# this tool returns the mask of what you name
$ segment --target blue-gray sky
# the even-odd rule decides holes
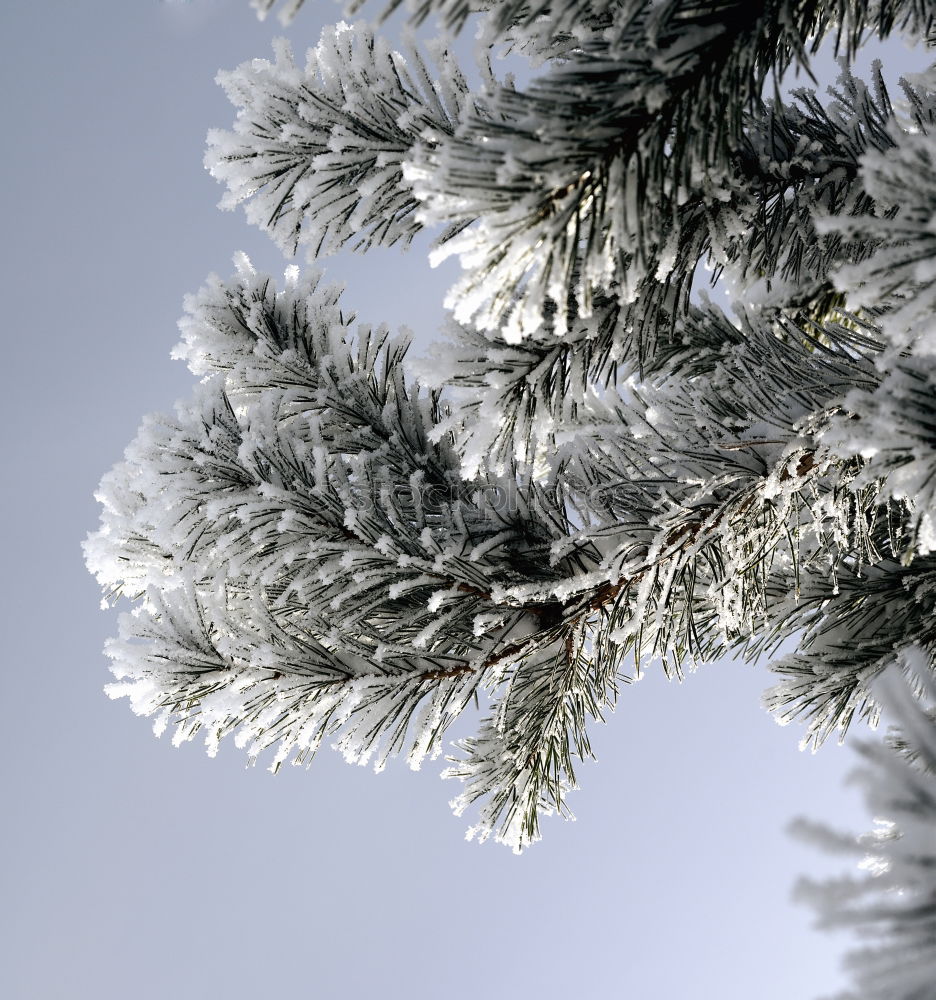
[[[207,129],[231,124],[232,110],[213,80],[216,71],[268,53],[279,24],[257,22],[245,0],[123,0],[8,0],[1,8],[3,115],[2,188],[5,371],[3,485],[6,749],[1,762],[6,806],[2,832],[4,927],[0,933],[0,995],[15,1000],[105,1000],[404,997],[408,1000],[609,997],[807,1000],[840,988],[840,942],[810,930],[810,915],[788,901],[795,876],[839,869],[788,839],[783,827],[798,812],[861,830],[868,822],[842,778],[856,762],[849,750],[830,745],[815,757],[799,753],[796,728],[779,729],[758,705],[771,676],[761,667],[713,664],[678,686],[653,674],[623,694],[617,714],[595,734],[600,763],[581,766],[575,824],[546,820],[544,841],[518,859],[499,846],[467,844],[446,803],[457,791],[430,767],[415,775],[399,763],[377,777],[324,750],[310,770],[288,768],[276,779],[229,746],[213,761],[195,743],[176,750],[101,690],[109,678],[101,646],[117,626],[82,564],[79,543],[98,518],[92,493],[148,411],[168,409],[193,383],[183,364],[169,360],[182,299],[212,271],[228,275],[233,251],[244,248],[261,268],[283,269],[277,250],[237,214],[215,209],[221,190],[200,166]],[[328,262],[326,272],[347,281],[346,303],[366,319],[408,324],[428,339],[442,318],[441,299],[455,271],[430,272],[422,249]],[[301,51],[341,9],[309,3],[288,34]]]

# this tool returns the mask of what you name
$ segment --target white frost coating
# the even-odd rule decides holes
[[[863,468],[854,488],[866,488],[868,483],[876,482],[883,497],[907,504],[911,524],[915,533],[915,549],[922,556],[936,550],[936,440],[933,436],[933,401],[936,397],[936,357],[925,353],[921,356],[894,358],[893,367],[872,390],[853,390],[845,397],[843,414],[832,420],[821,432],[819,439],[830,454],[845,460],[857,455],[863,459]]]
[[[841,268],[835,277],[837,287],[847,294],[849,303],[855,308],[889,306],[880,326],[894,348],[904,349],[912,345],[917,355],[936,356],[936,336],[932,319],[936,303],[936,229],[932,226],[936,206],[932,199],[936,186],[936,135],[924,132],[899,132],[897,146],[885,152],[871,151],[862,158],[862,174],[864,187],[880,206],[875,214],[849,218],[831,217],[818,220],[820,231],[859,236],[876,242],[875,251],[860,263]]]
[[[324,30],[317,46],[309,51],[304,69],[298,69],[287,42],[279,39],[274,46],[274,61],[253,60],[217,77],[238,112],[233,131],[211,130],[205,165],[228,188],[220,206],[229,210],[243,203],[248,220],[268,231],[282,249],[293,254],[301,243],[315,254],[328,253],[353,240],[357,248],[410,242],[420,226],[413,216],[413,198],[402,170],[403,157],[426,136],[450,134],[456,124],[435,92],[441,86],[452,102],[456,116],[465,100],[466,87],[450,55],[439,56],[440,83],[432,82],[417,54],[411,54],[410,65],[367,26],[342,23]]]
[[[481,667],[503,637],[507,612],[483,588],[484,579],[504,573],[514,555],[549,523],[523,499],[523,517],[495,496],[465,488],[451,447],[429,445],[434,410],[420,393],[407,388],[397,367],[406,345],[365,330],[354,339],[341,318],[337,292],[291,271],[281,292],[241,256],[236,279],[228,285],[215,278],[189,300],[177,352],[203,380],[173,418],[151,417],[101,488],[102,528],[86,544],[87,559],[104,586],[138,600],[133,612],[121,618],[121,635],[108,646],[117,679],[107,693],[129,698],[134,712],[154,716],[157,735],[172,723],[175,745],[201,735],[213,755],[227,734],[253,758],[274,747],[269,767],[308,760],[325,739],[334,739],[347,760],[383,767],[389,755],[407,750],[412,766],[439,752],[441,735],[483,679],[495,675]]]
[[[406,341],[381,329],[352,331],[334,290],[289,268],[282,291],[240,256],[234,281],[213,280],[188,300],[177,352],[203,382],[171,415],[150,418],[101,488],[102,526],[85,548],[109,604],[127,598],[133,609],[108,649],[116,676],[111,691],[180,742],[200,736],[213,754],[227,735],[253,759],[268,753],[271,768],[307,761],[323,741],[376,770],[401,753],[415,766],[439,753],[446,728],[482,686],[492,703],[475,736],[462,742],[448,772],[465,786],[459,805],[480,804],[471,831],[521,848],[539,838],[539,816],[567,813],[577,762],[590,757],[589,729],[649,662],[674,676],[736,648],[754,655],[796,635],[801,645],[773,665],[780,681],[766,700],[780,721],[804,719],[809,746],[879,713],[873,682],[895,659],[906,671],[931,669],[936,590],[934,318],[936,185],[932,80],[908,88],[904,111],[844,69],[832,101],[759,102],[766,75],[830,30],[861,38],[863,25],[832,25],[833,5],[816,5],[805,37],[800,8],[779,2],[750,17],[680,2],[578,3],[550,12],[504,0],[491,9],[488,30],[546,67],[524,90],[483,70],[485,94],[472,102],[453,62],[439,47],[437,83],[416,50],[403,59],[361,25],[330,28],[300,66],[285,44],[222,78],[239,114],[233,132],[212,132],[209,162],[237,202],[289,252],[407,242],[423,222],[447,224],[436,254],[457,253],[466,269],[453,296],[448,345],[424,366],[433,393],[406,377]],[[700,261],[713,278],[728,268],[738,304],[734,319],[689,293]],[[429,0],[455,25],[453,0]]]
[[[816,910],[822,927],[851,929],[860,936],[860,946],[847,957],[859,995],[868,1000],[912,1000],[930,995],[936,976],[936,918],[932,904],[936,888],[936,738],[933,717],[936,692],[930,654],[918,646],[908,647],[901,659],[910,676],[904,679],[894,666],[877,683],[874,690],[900,727],[899,751],[878,743],[859,746],[866,763],[857,776],[863,788],[869,813],[874,817],[874,830],[859,837],[845,838],[818,824],[798,822],[793,832],[817,844],[857,858],[858,878],[839,878],[822,883],[804,879],[798,887],[798,897]],[[912,685],[922,689],[922,703],[912,694]]]

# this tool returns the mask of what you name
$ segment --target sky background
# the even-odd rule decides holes
[[[634,996],[651,1000],[809,1000],[842,988],[839,958],[844,942],[810,930],[811,914],[789,901],[798,874],[838,872],[841,866],[790,840],[784,828],[799,813],[857,831],[869,826],[855,792],[842,784],[857,759],[849,749],[831,745],[815,756],[799,753],[797,728],[780,729],[758,704],[772,677],[762,666],[711,664],[677,686],[654,673],[623,693],[617,713],[594,733],[599,762],[581,766],[575,823],[545,820],[544,840],[519,858],[497,844],[468,844],[446,805],[458,788],[438,780],[439,765],[412,774],[401,762],[377,776],[324,750],[310,769],[287,768],[275,778],[229,745],[212,761],[197,743],[177,749],[101,691],[109,676],[101,647],[117,626],[82,563],[80,542],[97,523],[96,483],[121,455],[145,412],[168,409],[194,382],[182,363],[169,360],[183,297],[213,272],[230,275],[232,253],[245,249],[258,267],[280,273],[285,265],[274,246],[236,214],[216,210],[222,191],[201,166],[206,130],[231,124],[234,112],[213,80],[216,71],[270,52],[270,40],[284,31],[274,19],[259,24],[245,0],[4,0],[0,12],[3,137],[2,180],[4,343],[2,520],[6,571],[2,576],[6,661],[0,675],[7,737],[2,761],[0,996],[14,1000],[206,1000],[280,997],[433,1000]],[[345,303],[363,319],[410,325],[427,344],[442,320],[441,302],[456,265],[430,271],[424,242],[405,255],[390,251],[327,262],[326,275],[346,281]],[[300,53],[341,10],[314,0],[287,33]]]

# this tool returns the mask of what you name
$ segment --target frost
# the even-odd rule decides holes
[[[213,176],[228,187],[220,206],[230,209],[242,203],[249,221],[267,230],[285,252],[294,253],[300,244],[309,246],[315,254],[326,254],[352,240],[358,249],[376,245],[408,244],[421,227],[413,215],[414,203],[403,169],[403,157],[428,134],[450,134],[454,124],[437,90],[441,88],[454,103],[451,112],[456,114],[467,96],[463,80],[449,54],[440,55],[441,80],[433,84],[417,52],[410,53],[409,64],[366,26],[341,23],[324,31],[318,45],[309,51],[304,69],[298,69],[288,44],[281,40],[274,46],[275,61],[253,60],[233,71],[219,74],[218,80],[238,112],[233,131],[211,130],[205,163]]]
[[[614,706],[623,685],[654,668],[673,678],[730,652],[777,657],[767,706],[783,724],[797,719],[809,748],[880,717],[879,677],[898,669],[924,694],[933,669],[936,599],[936,160],[933,73],[905,83],[903,103],[893,102],[877,68],[865,83],[847,65],[873,22],[865,4],[751,6],[626,1],[546,6],[499,0],[486,13],[484,37],[532,59],[536,72],[521,84],[481,65],[482,87],[472,96],[446,44],[396,53],[366,25],[337,24],[298,62],[287,43],[219,78],[237,111],[233,128],[210,133],[207,165],[227,189],[224,207],[238,205],[289,254],[408,243],[423,226],[439,226],[432,262],[455,254],[464,270],[447,299],[453,313],[441,343],[413,374],[406,335],[355,325],[338,289],[293,264],[279,285],[239,254],[233,279],[212,278],[187,301],[175,353],[200,381],[171,414],[150,416],[99,490],[101,526],[84,548],[108,604],[127,602],[118,637],[107,646],[115,677],[108,690],[179,742],[201,738],[212,755],[227,740],[271,768],[308,762],[323,743],[378,771],[400,754],[415,768],[442,753],[449,723],[484,695],[478,731],[458,743],[446,773],[463,784],[457,808],[476,808],[470,835],[522,849],[540,838],[542,816],[566,817],[592,729]],[[832,94],[766,98],[764,88],[825,37],[835,37],[845,62]],[[930,36],[930,18],[920,5],[899,4],[873,21]],[[432,0],[410,12],[460,28],[469,6]],[[932,735],[914,713],[904,713],[906,754],[924,753]],[[730,287],[733,316],[700,293],[701,280]],[[887,836],[864,844],[874,858],[892,858]],[[916,834],[896,816],[893,837],[907,846]]]
[[[913,654],[907,659],[923,672],[912,672],[909,683],[892,667],[875,688],[901,726],[901,734],[892,745],[864,744],[859,747],[865,762],[857,777],[863,788],[869,812],[876,817],[873,831],[849,841],[821,825],[798,823],[796,833],[818,844],[856,857],[861,877],[817,882],[804,879],[798,887],[798,897],[818,910],[821,926],[858,931],[862,946],[848,956],[860,995],[872,1000],[910,1000],[930,993],[936,966],[933,943],[936,924],[932,906],[936,867],[936,795],[936,739],[933,735],[933,696],[935,692],[930,657]],[[922,686],[922,704],[911,692],[911,684]]]

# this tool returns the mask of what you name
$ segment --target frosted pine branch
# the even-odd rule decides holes
[[[292,255],[300,243],[308,244],[315,254],[325,254],[351,241],[356,250],[376,245],[408,244],[421,227],[414,216],[418,204],[402,174],[402,160],[419,142],[431,145],[452,132],[467,100],[467,86],[449,52],[438,51],[439,80],[435,81],[415,48],[405,58],[365,26],[325,28],[318,45],[309,51],[304,69],[297,68],[286,42],[276,42],[274,61],[254,60],[217,77],[238,111],[233,132],[214,129],[209,134],[206,167],[229,188],[221,207],[244,204],[249,221],[268,231],[282,249]]]
[[[482,720],[450,761],[449,774],[464,784],[455,809],[478,808],[470,831],[522,848],[538,839],[543,815],[566,815],[593,729],[627,683],[655,663],[671,677],[732,650],[756,659],[795,639],[798,648],[772,665],[780,681],[766,700],[781,722],[802,721],[809,746],[878,716],[874,680],[930,643],[936,591],[934,536],[933,216],[936,206],[932,135],[936,112],[932,72],[904,82],[902,100],[892,99],[878,70],[864,83],[849,68],[866,33],[931,32],[930,3],[796,0],[526,4],[489,4],[483,38],[533,59],[540,75],[521,91],[488,73],[474,95],[441,45],[436,78],[416,52],[399,55],[364,26],[328,29],[300,69],[285,46],[221,78],[239,113],[233,131],[212,133],[207,161],[229,195],[290,254],[408,243],[423,225],[445,224],[440,252],[460,252],[465,277],[451,294],[450,336],[415,377],[406,339],[355,324],[334,290],[292,268],[282,288],[241,260],[234,280],[213,280],[188,301],[177,353],[203,381],[173,415],[151,416],[99,491],[104,515],[85,551],[108,599],[132,604],[108,650],[117,680],[110,690],[182,741],[203,735],[212,753],[229,734],[253,756],[305,762],[326,742],[361,764],[404,754],[413,766],[442,753],[450,723],[477,700]],[[764,85],[834,35],[845,63],[829,104],[804,89],[790,102],[764,100]],[[735,282],[735,317],[690,295],[699,261]],[[436,14],[457,31],[470,8],[461,0],[426,0],[409,8],[411,21]]]
[[[803,879],[798,888],[798,896],[816,909],[821,928],[847,929],[855,932],[861,945],[846,957],[857,990],[848,996],[868,1000],[920,1000],[931,995],[936,972],[936,746],[932,711],[934,694],[932,650],[916,645],[908,648],[901,664],[905,668],[912,663],[912,673],[906,678],[895,665],[878,684],[880,695],[899,727],[899,739],[913,758],[877,743],[858,746],[866,762],[858,775],[864,790],[869,813],[875,818],[875,828],[863,836],[850,838],[802,821],[793,829],[806,839],[859,857],[862,874],[820,883]],[[922,687],[925,703],[916,702],[911,686]]]

